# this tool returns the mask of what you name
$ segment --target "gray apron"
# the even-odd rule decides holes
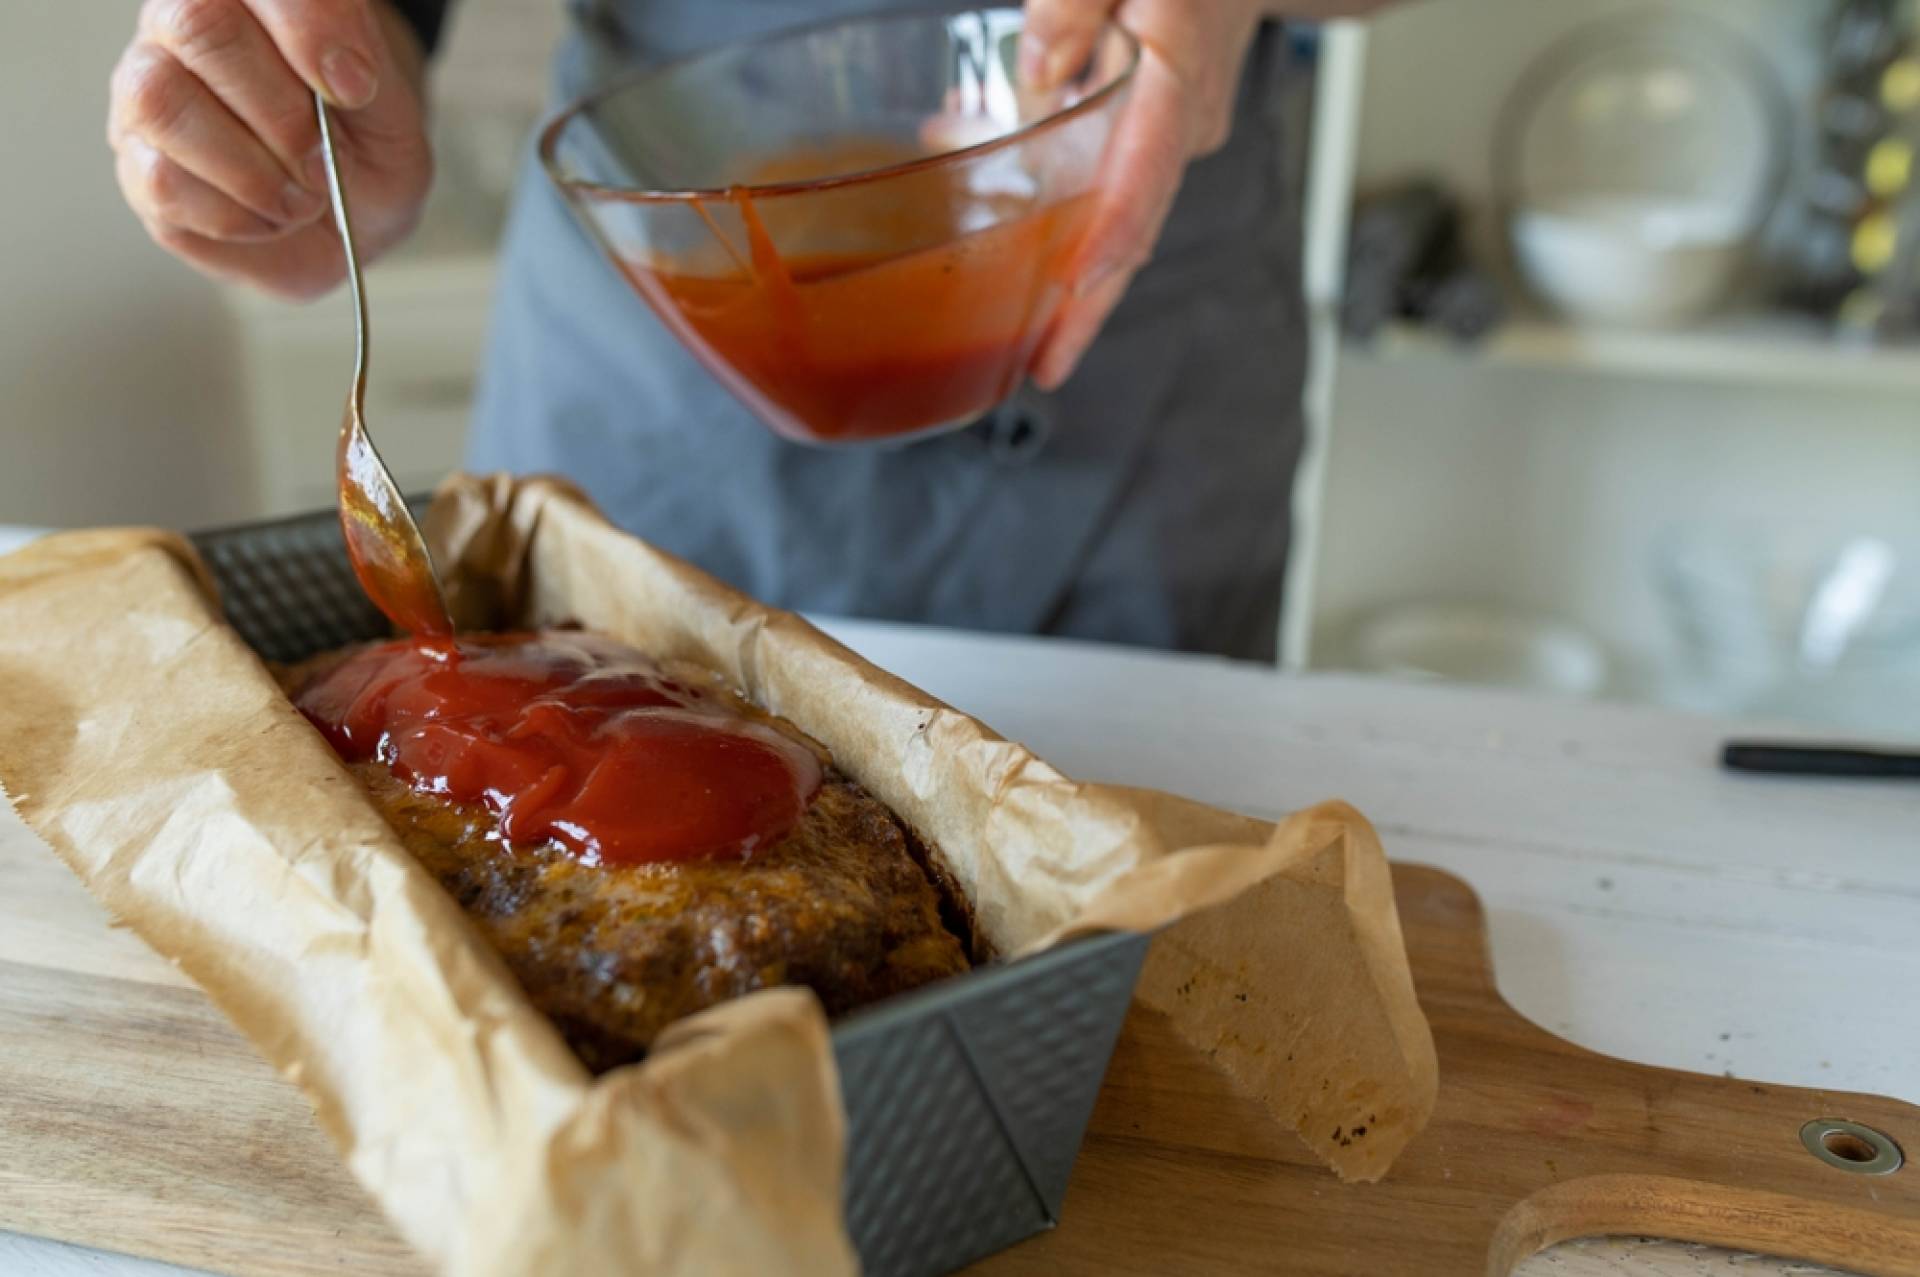
[[[1050,396],[1028,388],[969,428],[910,445],[817,449],[777,439],[702,370],[605,261],[530,160],[506,237],[503,272],[469,451],[473,468],[570,475],[621,525],[772,604],[814,612],[1085,638],[1271,660],[1276,647],[1291,484],[1299,448],[1305,326],[1298,279],[1299,219],[1285,183],[1278,112],[1283,58],[1278,29],[1266,28],[1251,57],[1229,146],[1192,166],[1161,246],[1068,385]],[[797,21],[872,8],[876,0],[575,0],[576,31],[559,58],[557,97],[567,100],[618,65],[662,59]]]

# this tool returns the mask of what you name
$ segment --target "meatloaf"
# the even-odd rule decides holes
[[[943,915],[943,897],[903,827],[888,808],[828,763],[819,787],[783,839],[744,858],[598,865],[558,842],[510,845],[492,808],[418,790],[376,757],[348,765],[403,844],[455,899],[588,1067],[599,1072],[641,1058],[662,1028],[685,1015],[766,986],[805,985],[832,1016],[968,969],[963,946]],[[293,696],[357,649],[347,649],[282,672],[282,683]],[[792,725],[756,712],[755,716],[797,736]]]

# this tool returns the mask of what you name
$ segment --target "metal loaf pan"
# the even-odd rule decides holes
[[[970,1263],[1053,1225],[1147,947],[1143,936],[1117,933],[1088,938],[1034,957],[988,967],[864,1010],[835,1024],[833,1042],[850,1131],[844,1209],[850,1234],[870,1277],[932,1277]],[[336,516],[328,512],[196,534],[192,539],[218,582],[228,622],[266,660],[286,663],[390,632],[351,574]]]

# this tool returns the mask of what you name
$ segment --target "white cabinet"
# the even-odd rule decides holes
[[[1463,349],[1403,331],[1362,350],[1342,340],[1329,317],[1337,300],[1353,191],[1419,173],[1443,177],[1475,213],[1474,236],[1485,246],[1498,234],[1487,215],[1494,119],[1509,87],[1534,56],[1570,29],[1627,5],[1595,0],[1435,0],[1391,10],[1368,25],[1334,24],[1323,43],[1309,209],[1309,286],[1318,342],[1309,407],[1311,450],[1296,504],[1302,527],[1290,585],[1285,657],[1293,667],[1347,665],[1356,624],[1389,605],[1432,599],[1490,604],[1563,618],[1603,642],[1617,667],[1609,694],[1687,703],[1649,569],[1657,535],[1684,517],[1776,516],[1783,512],[1909,520],[1920,510],[1920,349],[1842,349],[1813,328],[1739,315],[1677,333],[1588,330],[1525,315],[1485,346]],[[1810,88],[1816,23],[1827,6],[1802,0],[1765,0],[1733,6],[1698,3],[1769,50],[1796,95]]]

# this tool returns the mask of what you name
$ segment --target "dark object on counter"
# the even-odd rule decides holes
[[[865,1273],[873,1277],[928,1277],[953,1271],[1053,1226],[1060,1218],[1067,1182],[1146,953],[1147,936],[1107,932],[1012,962],[987,965],[841,1018],[832,1025],[832,1043],[848,1123],[844,1201],[847,1226]],[[330,648],[387,636],[385,620],[367,603],[351,571],[336,513],[328,512],[198,534],[192,538],[214,578],[229,624],[268,661],[298,662]]]
[[[1461,232],[1462,217],[1456,201],[1435,182],[1418,181],[1363,199],[1356,210],[1350,241],[1346,288],[1341,315],[1342,330],[1363,343],[1394,319],[1410,320],[1440,328],[1458,340],[1470,342],[1482,338],[1504,318],[1505,304],[1499,285],[1467,257]]]
[[[1726,742],[1722,751],[1722,765],[1730,770],[1763,774],[1874,779],[1920,779],[1920,752],[1901,752],[1859,748],[1739,740]]]

